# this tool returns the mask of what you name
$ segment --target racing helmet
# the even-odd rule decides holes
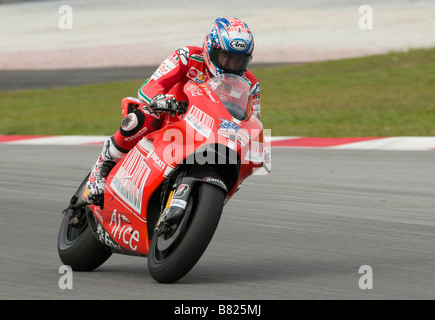
[[[212,75],[221,78],[224,73],[229,73],[241,75],[246,71],[251,60],[254,47],[254,40],[251,32],[247,24],[241,20],[236,18],[232,19],[224,17],[219,17],[214,22],[206,35],[203,46],[204,58],[205,64]]]

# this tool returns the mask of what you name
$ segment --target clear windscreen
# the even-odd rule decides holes
[[[245,120],[250,114],[252,106],[252,97],[250,93],[250,83],[244,78],[234,74],[224,74],[223,79],[215,77],[209,80],[207,84],[216,95],[233,117],[239,120]]]

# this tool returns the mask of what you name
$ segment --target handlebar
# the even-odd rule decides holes
[[[175,99],[171,99],[166,102],[166,107],[162,108],[150,106],[154,111],[159,112],[166,112],[180,114],[178,115],[184,114],[187,112],[188,104],[188,102],[180,100],[178,101],[174,98]]]

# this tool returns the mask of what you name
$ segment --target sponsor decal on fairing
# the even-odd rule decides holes
[[[145,156],[143,155],[134,148],[127,156],[116,173],[110,185],[116,194],[138,213],[141,214],[142,201],[143,197],[143,190],[151,169],[147,165]]]
[[[248,151],[245,156],[245,160],[251,161],[255,163],[259,163],[263,162],[264,156],[264,150],[263,143],[262,143],[255,141],[251,141],[250,147]]]
[[[109,226],[112,226],[111,233],[114,240],[118,239],[118,242],[123,243],[129,247],[133,251],[137,251],[137,245],[139,242],[140,234],[138,230],[133,230],[133,229],[129,220],[124,214],[117,213],[116,209],[112,212],[111,220]]]
[[[226,119],[222,119],[220,118],[218,119],[222,121],[221,122],[218,126],[217,134],[221,136],[225,137],[229,140],[235,142],[242,147],[243,147],[250,141],[251,137],[249,133],[246,129],[242,128],[241,128],[235,123]]]
[[[145,159],[150,160],[151,160],[153,164],[159,171],[163,172],[163,176],[167,177],[166,176],[175,168],[164,161],[161,158],[155,151],[155,149],[152,142],[146,139],[142,139],[139,143],[138,145],[145,155]]]
[[[214,125],[214,119],[210,116],[205,113],[195,106],[193,105],[188,112],[185,117],[185,121],[198,132],[202,135],[207,138],[209,138],[212,131],[212,129]]]

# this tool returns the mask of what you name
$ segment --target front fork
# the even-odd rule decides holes
[[[172,190],[169,195],[164,209],[160,215],[155,228],[155,232],[159,235],[163,234],[169,231],[171,226],[179,222],[184,215],[188,200],[193,189],[198,183],[208,183],[219,187],[224,190],[225,194],[229,193],[226,186],[222,180],[214,177],[208,177],[200,178],[184,176],[179,183],[174,185]]]

